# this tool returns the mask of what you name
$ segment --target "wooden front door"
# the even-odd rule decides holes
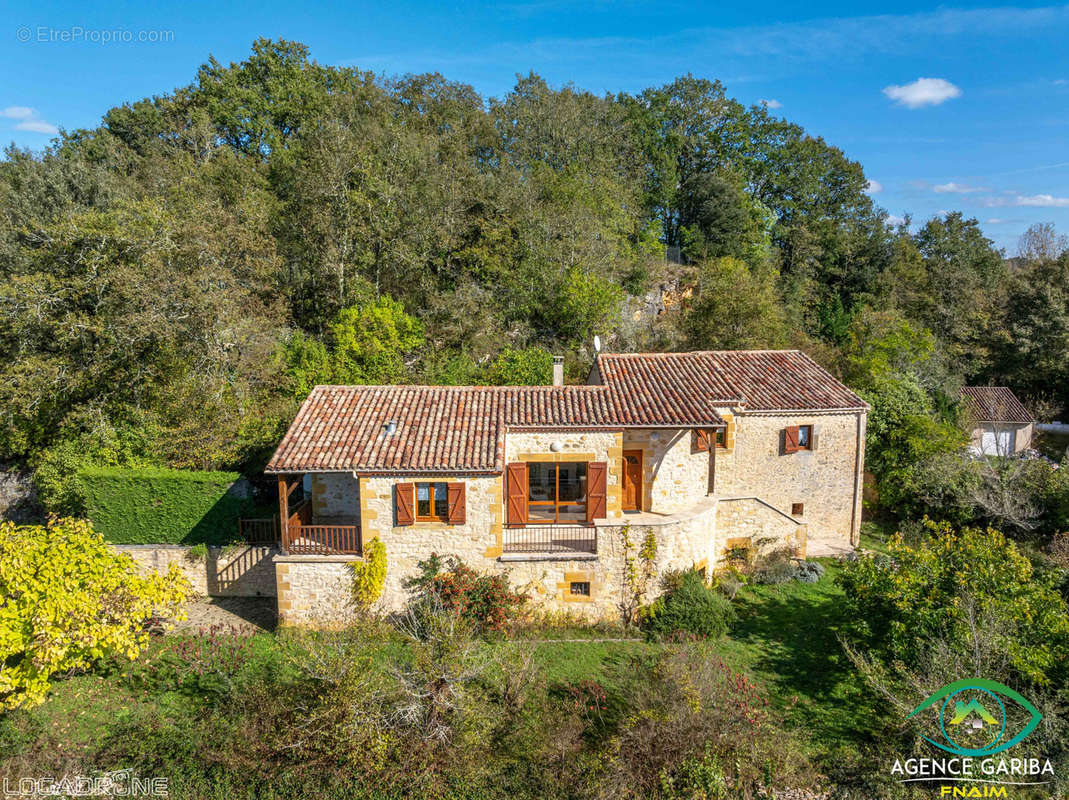
[[[642,498],[642,478],[643,470],[641,450],[624,450],[623,455],[623,479],[622,508],[626,511],[630,510],[634,511],[641,510]]]

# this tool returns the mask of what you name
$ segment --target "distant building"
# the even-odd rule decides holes
[[[960,393],[969,416],[971,437],[970,446],[977,454],[1002,456],[1009,456],[1031,447],[1034,430],[1034,417],[1008,387],[1000,386],[961,387]]]

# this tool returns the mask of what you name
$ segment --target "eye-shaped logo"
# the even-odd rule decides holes
[[[945,742],[940,742],[925,736],[927,741],[939,748],[956,755],[980,757],[993,755],[1008,749],[1021,741],[1037,727],[1042,718],[1040,712],[1016,691],[998,682],[975,678],[961,680],[947,685],[931,695],[908,715],[910,719],[929,709],[938,711],[938,725],[933,721],[933,728],[937,727]],[[1011,737],[1009,731],[1019,726],[1019,732]],[[1006,699],[1013,702],[1007,706]]]

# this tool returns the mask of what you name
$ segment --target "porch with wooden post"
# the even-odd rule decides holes
[[[281,524],[281,548],[284,553],[295,555],[362,555],[362,542],[360,526],[355,519],[332,517],[327,518],[315,517],[311,498],[302,498],[291,504],[291,499],[302,483],[303,475],[278,474],[279,509]]]

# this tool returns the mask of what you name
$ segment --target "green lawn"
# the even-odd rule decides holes
[[[830,752],[864,734],[867,720],[858,716],[868,705],[837,637],[845,618],[842,608],[842,592],[833,581],[841,566],[835,559],[821,559],[827,571],[818,583],[791,582],[786,584],[746,587],[737,599],[739,618],[729,637],[726,654],[737,659],[763,681],[790,723],[806,732],[806,738],[816,756]]]
[[[898,531],[898,523],[891,521],[884,521],[870,520],[862,522],[860,534],[860,545],[862,549],[880,553],[886,553],[888,540]]]

